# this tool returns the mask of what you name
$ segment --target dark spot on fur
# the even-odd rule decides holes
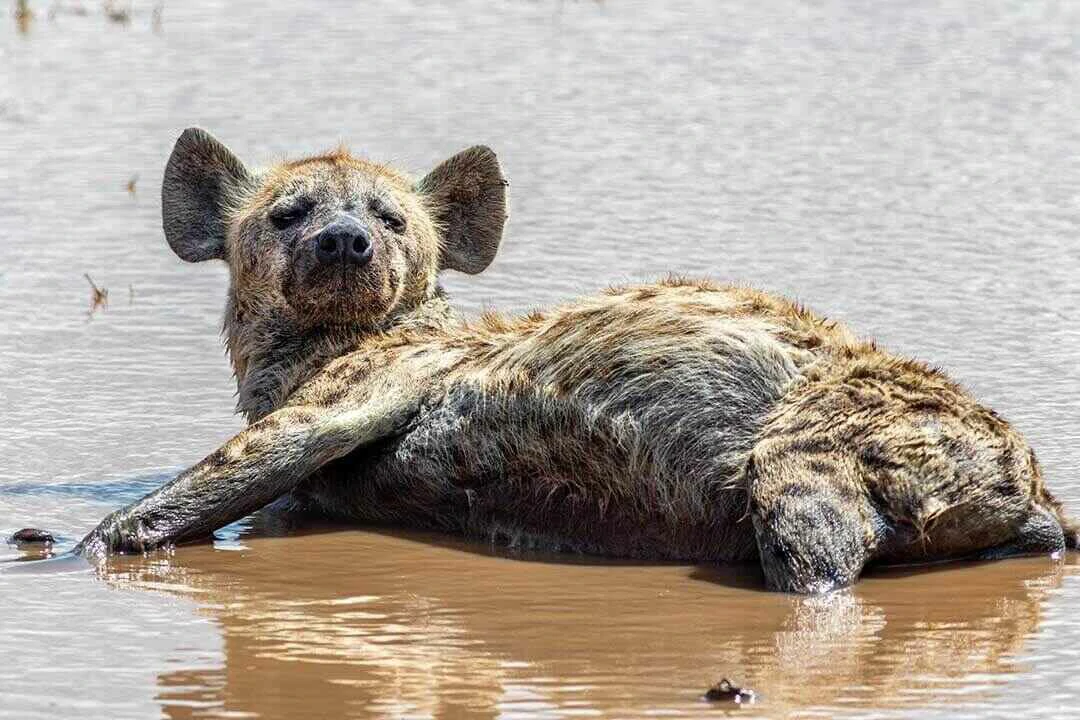
[[[793,550],[788,542],[780,538],[775,538],[768,548],[769,554],[777,561],[785,564],[790,563],[794,556]]]
[[[321,399],[322,403],[327,406],[337,404],[347,397],[349,393],[347,388],[343,387],[337,387],[323,394]]]
[[[776,496],[783,496],[801,498],[815,495],[819,491],[814,487],[808,484],[790,483],[780,488]]]
[[[272,431],[278,429],[281,423],[279,419],[273,415],[271,415],[264,418],[258,422],[256,427],[261,431]]]
[[[1021,492],[1020,488],[1013,477],[1008,474],[1002,474],[993,482],[993,493],[1004,498],[1019,496]]]
[[[881,443],[874,441],[868,441],[859,447],[858,456],[859,460],[867,469],[874,470],[897,468],[901,465],[896,462],[890,457],[885,448]]]
[[[787,445],[786,450],[793,453],[820,454],[826,454],[835,452],[836,448],[835,444],[830,438],[811,437],[813,438],[797,438],[793,440]]]
[[[218,449],[207,457],[204,462],[209,468],[221,468],[228,464],[228,458],[224,449]]]

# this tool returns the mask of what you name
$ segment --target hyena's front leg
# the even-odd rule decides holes
[[[294,488],[321,466],[360,447],[402,431],[415,416],[421,400],[410,393],[387,391],[367,402],[329,407],[299,406],[283,408],[248,427],[208,457],[167,484],[130,505],[109,515],[76,547],[76,552],[99,557],[111,552],[140,552],[167,544],[206,537],[219,528],[252,513]]]
[[[867,496],[864,484],[858,481],[856,463],[827,444],[794,438],[761,442],[755,450],[747,469],[752,516],[760,558],[767,585],[773,590],[802,593],[819,593],[853,584],[876,549],[883,528],[880,517]]]

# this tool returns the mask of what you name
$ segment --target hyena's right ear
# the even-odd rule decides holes
[[[189,128],[184,131],[175,144],[165,170],[162,191],[163,226],[166,238],[173,251],[185,261],[196,262],[224,257],[227,225],[226,213],[232,196],[251,181],[251,176],[241,161],[221,143],[206,131],[198,128]]]
[[[480,273],[493,261],[501,241],[506,220],[507,182],[494,152],[486,146],[473,146],[444,161],[421,180],[416,187],[417,191],[426,196],[442,235],[440,267],[470,274]]]

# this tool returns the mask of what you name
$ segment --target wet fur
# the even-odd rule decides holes
[[[232,272],[224,331],[249,429],[161,491],[109,517],[85,542],[106,551],[147,548],[194,537],[224,518],[243,515],[278,495],[275,510],[313,512],[349,520],[439,529],[513,545],[627,557],[722,562],[759,558],[771,588],[813,593],[852,583],[869,563],[1060,551],[1077,545],[1077,528],[1046,489],[1034,453],[1007,423],[933,368],[895,356],[791,302],[753,289],[680,279],[612,290],[553,309],[513,318],[491,313],[469,322],[455,314],[436,281],[440,269],[480,272],[494,257],[505,219],[505,182],[492,151],[478,146],[453,157],[416,184],[397,171],[353,157],[344,150],[252,174],[208,135],[189,130],[177,145],[164,192],[167,238],[186,259],[225,258]],[[339,287],[312,268],[306,244],[320,225],[341,212],[353,213],[372,228],[377,260]],[[267,213],[299,192],[313,198],[317,208],[301,227],[280,232],[267,225]],[[188,228],[202,197],[184,183],[204,185],[229,189],[216,211],[223,221]],[[378,224],[378,203],[392,204],[408,219],[406,232],[392,233]]]

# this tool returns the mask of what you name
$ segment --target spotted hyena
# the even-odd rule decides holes
[[[185,261],[223,260],[231,272],[224,331],[248,428],[159,490],[108,517],[80,543],[78,551],[97,556],[195,540],[268,504],[352,521],[443,530],[515,545],[621,557],[713,562],[760,560],[769,588],[812,593],[851,584],[867,564],[1057,552],[1077,544],[1077,530],[1045,487],[1035,455],[1015,430],[938,371],[894,355],[788,300],[747,288],[684,280],[616,288],[546,311],[515,318],[492,314],[464,321],[451,308],[437,278],[444,269],[479,274],[496,256],[506,218],[507,183],[492,150],[475,146],[451,157],[418,181],[392,168],[355,157],[343,150],[253,172],[205,131],[190,128],[178,139],[163,184],[164,233],[172,249]]]

